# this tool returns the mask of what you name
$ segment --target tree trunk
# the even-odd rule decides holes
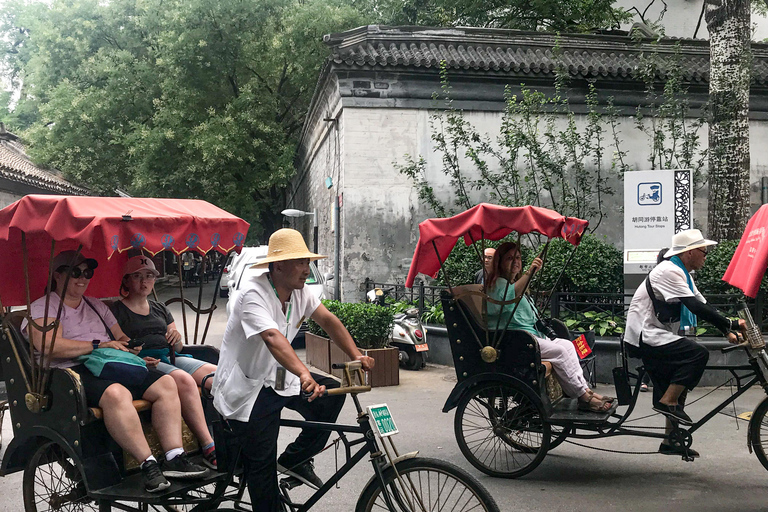
[[[710,38],[710,89],[709,158],[708,231],[708,237],[717,240],[740,239],[749,217],[750,209],[749,187],[750,183],[749,131],[748,116],[751,57],[750,48],[750,0],[706,0],[706,12],[705,16]]]

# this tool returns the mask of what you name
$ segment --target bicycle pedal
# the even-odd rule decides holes
[[[688,462],[692,462],[696,459],[692,456],[688,455],[683,455],[682,458],[683,461]]]
[[[295,488],[304,484],[302,481],[292,476],[287,476],[287,477],[280,479],[280,487],[286,490],[290,490]]]

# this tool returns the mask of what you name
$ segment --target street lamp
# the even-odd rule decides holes
[[[298,218],[303,217],[309,215],[313,216],[313,246],[314,248],[313,252],[317,254],[318,252],[318,227],[317,210],[315,209],[311,212],[304,211],[295,209],[286,209],[281,212],[281,214],[287,217],[294,217]]]

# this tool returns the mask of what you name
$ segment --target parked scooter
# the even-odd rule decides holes
[[[394,314],[394,324],[390,339],[390,345],[399,349],[399,365],[408,370],[418,370],[425,367],[428,354],[428,344],[426,338],[426,330],[423,326],[419,317],[418,308],[412,307],[403,312]],[[387,308],[385,298],[393,289],[375,288],[366,293],[367,301]]]

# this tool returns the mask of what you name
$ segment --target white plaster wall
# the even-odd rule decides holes
[[[667,37],[692,38],[695,32],[704,0],[648,0],[641,1],[635,0],[616,0],[614,6],[629,9],[636,7],[641,13],[645,12],[645,19],[650,22],[659,22],[664,28]],[[753,12],[751,20],[753,27],[753,40],[760,41],[768,38],[768,19]],[[706,22],[702,19],[700,27],[696,37],[700,39],[708,39],[708,32],[706,28]],[[633,21],[642,21],[636,11],[631,10],[635,14]],[[626,30],[631,27],[631,22],[621,27]]]
[[[10,205],[15,202],[19,200],[22,196],[4,190],[0,190],[0,209]]]
[[[440,155],[434,152],[434,144],[430,137],[430,112],[426,110],[345,107],[341,116],[343,129],[342,148],[344,198],[342,216],[343,253],[342,258],[342,293],[345,300],[361,300],[360,284],[366,277],[385,282],[402,282],[406,277],[410,258],[418,236],[418,223],[434,215],[426,205],[420,203],[416,191],[409,180],[397,171],[396,164],[405,164],[405,155],[424,156],[427,161],[427,175],[437,194],[445,201],[452,196],[452,187],[441,171]],[[768,123],[754,120],[751,124],[751,137],[753,206],[760,201],[760,177],[768,175]],[[619,121],[620,138],[627,153],[625,161],[633,170],[648,170],[649,143],[646,136],[636,128],[634,118],[626,117]],[[598,231],[622,248],[623,196],[623,182],[617,177],[612,184],[617,193],[606,202],[607,216]],[[501,114],[490,112],[467,112],[464,117],[480,132],[495,138],[500,128]],[[694,225],[706,228],[706,185],[698,182],[694,210]],[[707,134],[704,126],[698,134],[706,148]],[[611,150],[607,148],[605,169],[610,167]],[[585,116],[579,116],[576,121],[583,127]],[[475,201],[486,200],[475,191]],[[470,166],[464,166],[471,176]],[[564,121],[557,126],[564,129]]]

